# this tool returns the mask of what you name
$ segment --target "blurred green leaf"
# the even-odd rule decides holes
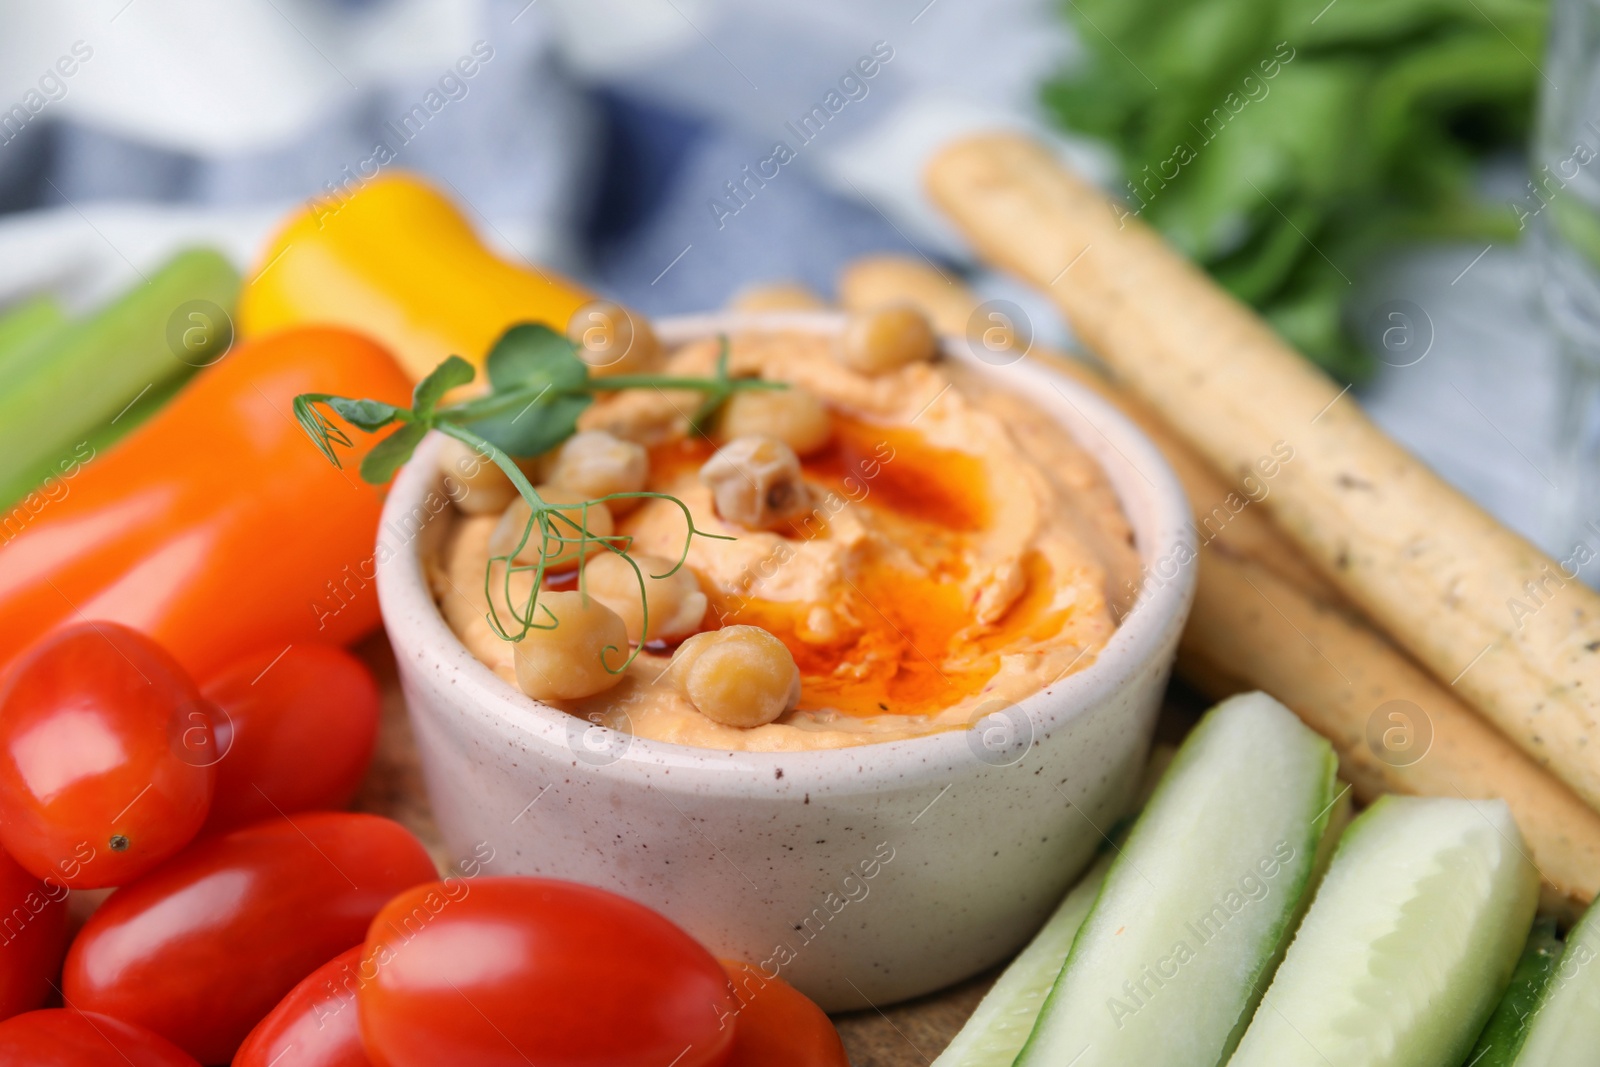
[[[543,324],[523,323],[510,327],[496,342],[485,361],[490,385],[495,392],[548,385],[555,389],[580,387],[588,377],[588,368],[577,356],[572,342]]]
[[[1044,102],[1066,128],[1107,140],[1121,158],[1126,184],[1118,191],[1128,205],[1237,295],[1255,305],[1300,350],[1339,377],[1359,381],[1373,364],[1345,327],[1342,306],[1367,265],[1396,239],[1421,236],[1501,239],[1515,227],[1509,212],[1476,198],[1474,168],[1486,153],[1524,142],[1530,125],[1547,17],[1545,0],[1218,0],[1063,0],[1086,54],[1043,90]]]
[[[581,392],[588,379],[588,368],[577,356],[571,340],[541,324],[525,323],[511,327],[496,341],[485,362],[492,395],[465,407],[465,425],[513,457],[529,457],[551,449],[575,432],[577,419],[594,398]]]
[[[410,458],[416,447],[428,432],[428,425],[418,422],[412,422],[403,425],[393,433],[373,446],[361,462],[359,472],[363,480],[371,484],[380,485],[388,483],[401,466]]]
[[[357,400],[331,396],[324,398],[330,407],[349,422],[358,428],[368,432],[375,431],[395,421],[405,409],[383,402],[366,399]]]
[[[431,414],[438,403],[451,389],[470,383],[475,376],[475,369],[472,364],[458,356],[451,355],[415,385],[413,393],[413,411],[421,418]]]

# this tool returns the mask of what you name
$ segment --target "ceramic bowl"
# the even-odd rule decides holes
[[[558,877],[611,889],[659,910],[720,955],[763,963],[832,1011],[898,1001],[954,983],[1002,960],[1029,937],[1124,814],[1137,784],[1193,588],[1193,567],[1172,564],[1193,554],[1188,505],[1175,478],[1150,440],[1107,403],[1036,359],[972,352],[956,339],[945,352],[1033,399],[1102,464],[1135,531],[1148,578],[1133,608],[1093,663],[966,730],[837,750],[802,753],[723,752],[637,738],[595,726],[522,695],[475,659],[452,634],[430,597],[420,561],[448,513],[433,455],[437,441],[426,442],[392,487],[380,532],[378,588],[436,820],[453,855],[473,859],[472,871]],[[704,316],[662,320],[657,331],[668,344],[751,327],[837,332],[842,320],[826,314]]]

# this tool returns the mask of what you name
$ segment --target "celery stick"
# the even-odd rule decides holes
[[[18,346],[6,362],[0,384],[0,507],[13,503],[49,475],[70,467],[80,445],[93,439],[105,444],[124,433],[133,420],[118,417],[136,401],[160,392],[215,357],[232,334],[210,308],[231,311],[239,289],[239,276],[224,257],[210,249],[193,249],[178,254],[139,285],[89,317],[48,332],[38,344]],[[198,312],[218,328],[206,330],[190,312]]]
[[[13,372],[11,362],[66,325],[67,317],[64,307],[53,296],[43,295],[22,301],[0,313],[0,384],[10,380]]]

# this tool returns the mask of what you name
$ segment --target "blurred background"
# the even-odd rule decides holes
[[[248,278],[286,213],[333,202],[390,167],[428,174],[503,255],[549,265],[652,315],[716,308],[753,283],[790,279],[829,297],[840,267],[865,252],[900,251],[965,275],[980,293],[1020,304],[1040,338],[1070,344],[1070,331],[1038,295],[976,267],[921,194],[921,165],[948,138],[983,127],[1023,128],[1046,138],[1351,387],[1383,426],[1511,526],[1563,560],[1582,542],[1599,554],[1600,286],[1595,286],[1600,118],[1593,90],[1600,26],[1589,0],[817,0],[237,0],[87,0],[51,5],[4,0],[0,4],[0,311],[46,291],[83,310],[128,287],[179,248],[198,242],[219,246]]]

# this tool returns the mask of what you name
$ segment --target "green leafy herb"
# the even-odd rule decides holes
[[[679,557],[670,569],[655,578],[666,578],[683,566],[694,536],[725,538],[697,529],[688,506],[673,496],[648,491],[612,494],[577,504],[544,502],[513,459],[546,453],[576,432],[578,418],[598,393],[638,388],[700,392],[705,398],[691,420],[691,432],[701,433],[722,405],[738,390],[785,389],[785,383],[730,376],[728,338],[723,337],[713,377],[642,375],[593,378],[568,339],[540,324],[515,324],[497,340],[485,362],[490,392],[463,402],[439,406],[449,392],[474,380],[475,368],[453,354],[415,386],[410,409],[375,401],[306,393],[293,399],[294,417],[324,456],[340,467],[338,449],[353,447],[348,433],[328,415],[329,410],[368,434],[398,423],[398,427],[369,451],[359,467],[362,478],[372,484],[388,483],[431,429],[463,442],[504,472],[531,510],[520,540],[508,553],[490,558],[484,574],[489,625],[505,641],[520,641],[530,630],[554,628],[558,621],[538,600],[549,561],[574,544],[595,544],[626,559],[638,580],[645,627],[649,625],[643,573],[627,552],[632,540],[625,536],[596,537],[589,529],[589,510],[617,499],[650,498],[670,501],[683,512],[687,529]],[[513,575],[532,572],[532,590],[519,600],[513,592]],[[539,548],[535,563],[516,562],[531,542]],[[639,653],[635,648],[619,666],[606,668],[617,674]],[[582,558],[580,554],[579,589],[585,588]]]
[[[1411,237],[1502,239],[1516,234],[1515,213],[1483,204],[1474,191],[1475,165],[1485,153],[1526,139],[1545,34],[1547,0],[1212,0],[1064,0],[1087,55],[1045,88],[1046,103],[1065,127],[1109,141],[1120,157],[1126,182],[1118,190],[1128,209],[1154,225],[1235,294],[1255,305],[1290,342],[1335,374],[1353,382],[1370,373],[1372,358],[1355,340],[1344,307],[1362,270],[1393,240]]]

